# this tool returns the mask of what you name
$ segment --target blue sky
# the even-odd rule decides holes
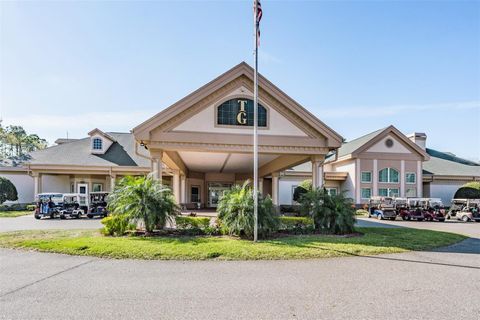
[[[127,131],[150,116],[160,111],[243,60],[252,63],[252,1],[209,1],[142,2],[0,2],[0,111],[5,124],[18,124],[52,141],[59,136],[82,137],[92,128],[98,127],[106,131]],[[416,131],[427,132],[429,147],[472,159],[480,160],[480,1],[368,1],[264,1],[262,5],[264,14],[261,26],[260,72],[348,140],[392,124],[405,133]]]

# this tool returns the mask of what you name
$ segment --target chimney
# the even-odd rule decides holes
[[[410,140],[416,144],[424,150],[426,149],[426,142],[427,136],[425,133],[415,132],[408,135],[407,136]]]

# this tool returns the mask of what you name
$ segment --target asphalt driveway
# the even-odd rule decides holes
[[[471,238],[463,243],[431,252],[414,252],[382,256],[290,261],[201,261],[197,262],[163,261],[112,260],[0,249],[0,318],[5,319],[235,319],[474,319],[480,319],[480,247],[478,238]],[[476,237],[480,224],[424,223],[423,227],[460,229]],[[360,219],[359,224],[379,225],[376,220]],[[393,227],[404,227],[403,222],[388,222],[384,224]],[[63,222],[64,223],[83,223],[82,219]],[[417,226],[410,222],[408,226]]]

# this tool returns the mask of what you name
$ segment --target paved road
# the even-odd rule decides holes
[[[417,252],[369,257],[357,257],[299,261],[199,262],[164,261],[112,260],[0,249],[0,319],[250,319],[480,319],[480,239],[472,238],[460,244],[432,252]],[[435,228],[460,228],[473,236],[477,235],[480,224],[424,223]],[[360,219],[360,224],[376,225],[376,220]],[[386,225],[403,227],[403,222],[392,223],[388,221]]]
[[[480,254],[456,253],[454,248],[441,252],[418,252],[370,257],[359,257],[303,261],[199,262],[111,260],[8,250],[0,250],[0,317],[6,319],[247,319],[476,319],[480,319]]]
[[[81,219],[70,219],[66,220],[56,219],[45,219],[37,220],[31,215],[30,215],[13,218],[0,218],[0,232],[14,231],[21,230],[34,230],[57,229],[97,229],[102,227],[100,220],[102,219],[89,219],[85,218]]]

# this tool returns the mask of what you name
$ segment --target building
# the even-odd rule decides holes
[[[9,177],[17,185],[22,201],[31,202],[34,194],[42,192],[73,192],[110,191],[117,178],[127,175],[145,175],[150,173],[165,184],[170,185],[177,201],[187,207],[215,207],[223,191],[252,177],[253,69],[245,63],[241,63],[161,112],[137,126],[129,133],[104,132],[94,128],[85,139],[58,139],[57,145],[31,154],[31,159],[20,168],[0,168],[0,173]],[[293,189],[303,180],[312,179],[313,185],[326,187],[330,193],[346,192],[358,204],[364,203],[371,195],[419,196],[434,196],[448,186],[455,186],[467,181],[480,180],[480,165],[425,148],[426,135],[418,134],[408,137],[392,126],[374,132],[346,143],[341,136],[265,78],[259,75],[259,188],[262,193],[270,194],[275,205],[292,204]],[[445,192],[441,197],[449,201]]]

